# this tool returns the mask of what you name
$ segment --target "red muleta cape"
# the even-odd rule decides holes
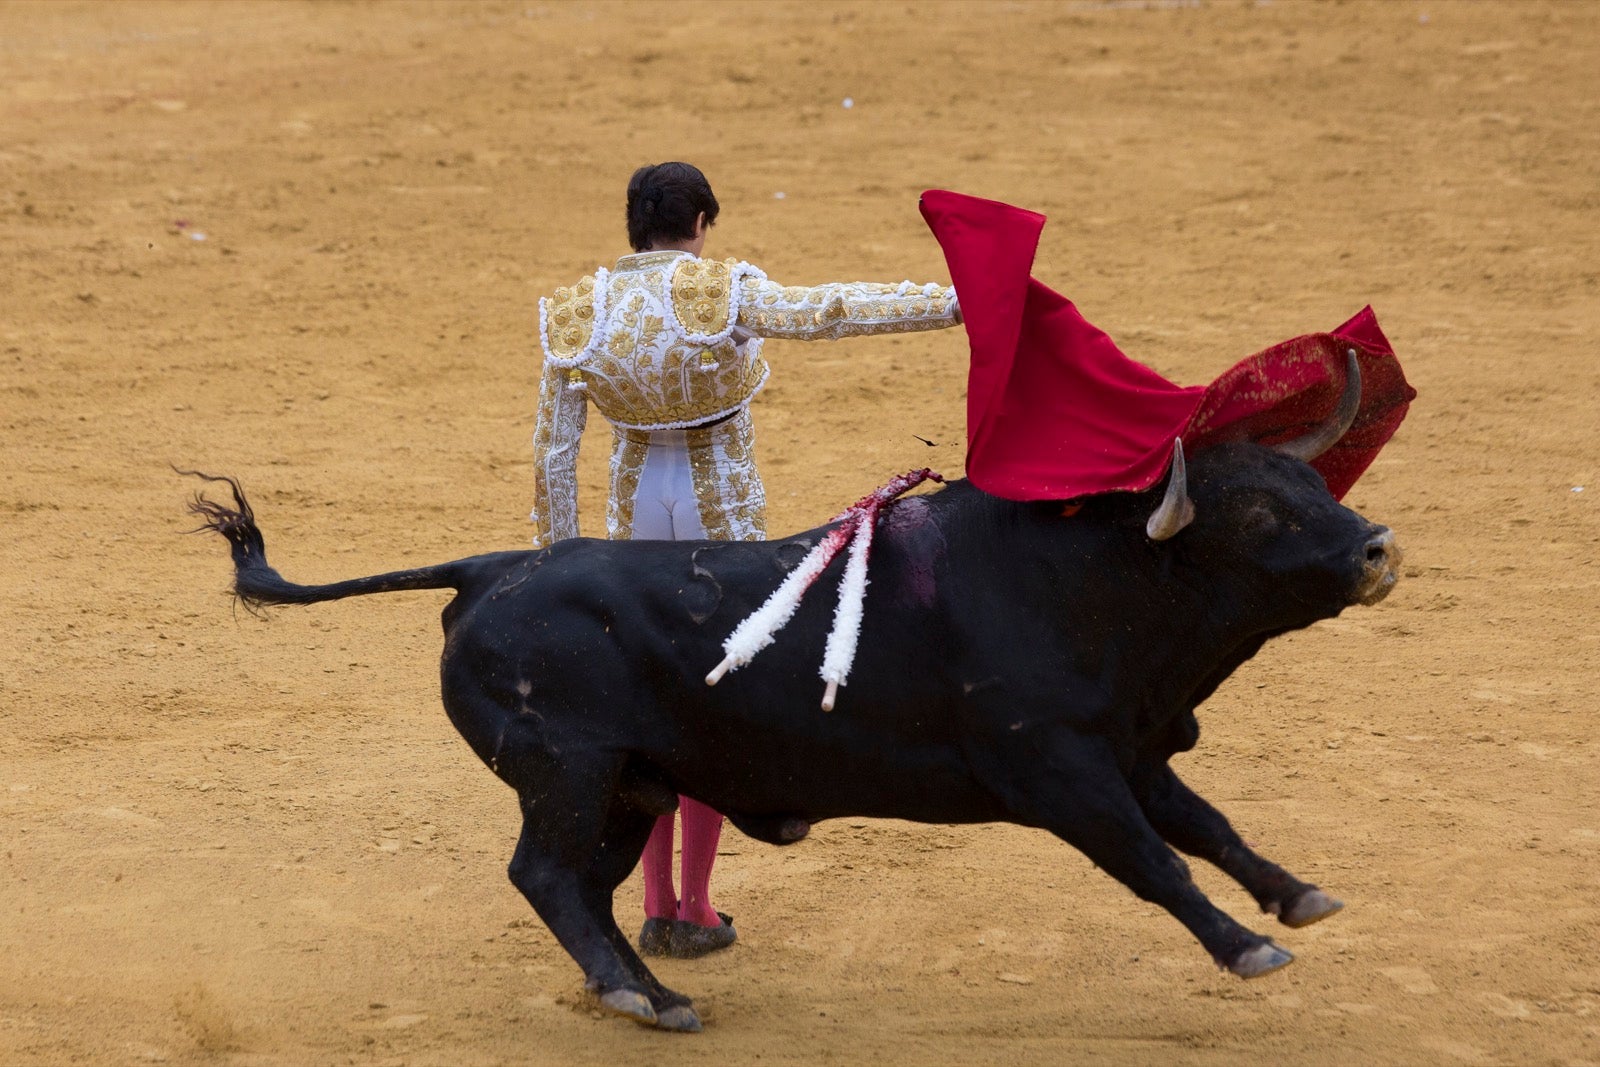
[[[979,489],[1013,500],[1069,499],[1097,493],[1144,490],[1163,478],[1177,437],[1190,453],[1223,441],[1250,440],[1269,445],[1301,435],[1333,416],[1346,379],[1346,351],[1354,348],[1362,375],[1362,400],[1354,425],[1343,438],[1313,462],[1335,497],[1341,499],[1397,429],[1415,395],[1369,307],[1330,333],[1299,336],[1245,359],[1206,386],[1181,387],[1124,355],[1107,335],[1083,318],[1071,301],[1029,276],[1045,216],[1005,204],[946,191],[928,191],[921,197],[921,212],[943,249],[970,339],[967,476]]]

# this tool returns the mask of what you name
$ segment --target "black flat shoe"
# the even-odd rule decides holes
[[[666,953],[674,958],[687,959],[698,958],[731,945],[738,939],[733,926],[731,916],[718,912],[720,925],[711,927],[680,920],[672,924],[670,943]]]
[[[647,918],[643,925],[638,940],[638,947],[642,956],[663,956],[672,955],[672,947],[674,928],[677,924],[677,920],[661,918]]]

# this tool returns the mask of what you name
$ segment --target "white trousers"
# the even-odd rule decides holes
[[[632,539],[683,540],[703,540],[707,535],[701,520],[689,454],[686,430],[652,431],[634,498]]]
[[[755,465],[753,433],[748,410],[742,410],[727,420],[709,427],[650,431],[616,428],[611,461],[611,487],[607,517],[608,535],[611,539],[716,540],[760,540],[765,538],[765,492]]]

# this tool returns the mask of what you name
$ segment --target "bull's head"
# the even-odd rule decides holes
[[[1345,603],[1373,604],[1385,597],[1397,580],[1401,554],[1390,529],[1374,525],[1334,500],[1310,462],[1338,441],[1354,423],[1361,401],[1361,378],[1355,351],[1347,353],[1347,380],[1337,411],[1327,422],[1299,438],[1266,449],[1250,445],[1220,446],[1207,456],[1208,477],[1215,498],[1199,505],[1210,512],[1195,540],[1225,542],[1234,554],[1241,549],[1273,572],[1320,574],[1343,588],[1342,597],[1333,588],[1327,591]],[[1197,505],[1191,494],[1182,440],[1176,441],[1169,479],[1163,499],[1146,523],[1146,533],[1154,541],[1168,541],[1197,520]]]

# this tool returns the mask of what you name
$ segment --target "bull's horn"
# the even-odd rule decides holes
[[[1147,534],[1152,540],[1161,541],[1169,539],[1194,520],[1195,514],[1194,506],[1187,493],[1186,467],[1181,438],[1175,439],[1168,487],[1160,505],[1147,522]]]
[[[1359,409],[1362,392],[1360,370],[1355,349],[1347,349],[1347,377],[1345,387],[1335,414],[1326,424],[1296,439],[1273,446],[1277,451],[1307,462],[1315,459],[1343,437],[1353,424]]]

